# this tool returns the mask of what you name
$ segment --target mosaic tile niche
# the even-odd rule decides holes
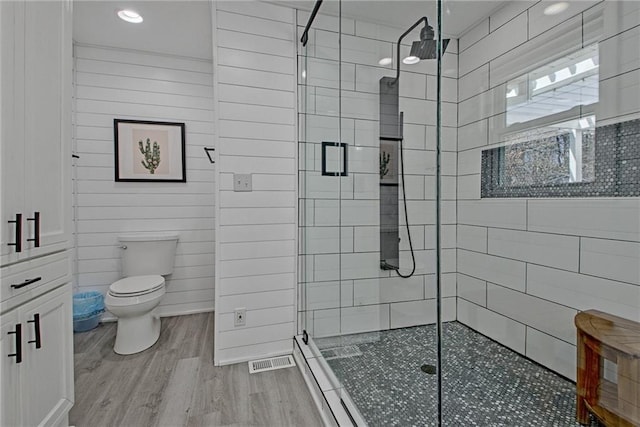
[[[481,170],[481,198],[506,198],[527,197],[531,198],[548,197],[629,197],[640,196],[640,119],[604,126],[596,127],[592,145],[595,152],[593,159],[593,175],[586,175],[582,182],[563,182],[562,177],[558,178],[549,177],[535,183],[527,183],[524,170],[510,169],[505,163],[505,146],[482,151]],[[513,175],[519,174],[523,176],[513,180]],[[521,144],[534,144],[538,141],[530,141]]]

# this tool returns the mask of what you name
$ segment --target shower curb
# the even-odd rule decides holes
[[[366,426],[366,423],[345,391],[338,387],[333,386],[338,383],[336,378],[330,379],[314,354],[320,354],[311,338],[308,345],[303,342],[302,335],[296,335],[294,339],[294,357],[323,420],[326,426],[350,427],[355,426]],[[312,348],[316,349],[315,353]]]

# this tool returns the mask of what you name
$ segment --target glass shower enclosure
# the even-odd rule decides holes
[[[298,11],[299,37],[306,31],[306,44],[298,43],[299,149],[299,220],[298,333],[309,337],[308,351],[329,380],[321,385],[348,409],[356,425],[385,425],[576,426],[576,333],[573,319],[581,311],[595,309],[640,322],[640,175],[639,32],[640,3],[581,1],[551,8],[549,2],[399,1],[392,12],[379,5],[391,2],[344,1],[324,2],[309,28],[309,11]],[[607,360],[601,369],[605,379],[615,385],[618,368]]]
[[[308,41],[299,51],[299,178],[300,206],[299,325],[313,340],[321,362],[335,382],[335,389],[356,413],[361,405],[352,402],[342,383],[346,378],[341,370],[359,370],[358,366],[340,366],[341,362],[367,360],[367,375],[378,384],[370,389],[373,393],[389,390],[390,378],[371,374],[377,370],[380,374],[397,348],[388,348],[386,354],[373,352],[363,355],[362,351],[368,344],[377,345],[388,339],[382,331],[429,324],[434,326],[427,332],[433,345],[420,359],[430,372],[426,384],[430,398],[420,403],[415,409],[429,425],[437,420],[437,364],[436,325],[439,312],[444,320],[455,320],[455,267],[448,260],[455,255],[455,194],[445,194],[448,216],[442,223],[445,244],[441,252],[444,262],[438,258],[438,181],[437,168],[439,155],[445,159],[440,161],[454,167],[445,170],[448,189],[455,188],[455,140],[456,113],[455,104],[442,108],[437,98],[456,99],[455,85],[439,90],[439,73],[450,78],[456,78],[456,54],[444,55],[444,68],[437,59],[438,48],[456,53],[456,42],[439,47],[437,43],[438,13],[435,2],[403,24],[387,25],[353,18],[352,11],[343,13],[343,6],[353,9],[354,3],[332,2],[324,5],[308,31]],[[390,411],[403,410],[372,398],[365,419],[386,420]],[[440,265],[444,282],[438,287],[437,270]],[[397,62],[413,56],[413,64]],[[300,33],[307,23],[298,21]],[[438,129],[439,120],[446,128]]]

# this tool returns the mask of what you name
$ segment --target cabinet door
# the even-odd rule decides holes
[[[73,355],[72,332],[72,306],[70,285],[65,285],[49,293],[41,296],[27,303],[19,309],[25,330],[24,336],[25,356],[21,372],[23,424],[31,426],[40,425],[54,425],[64,416],[72,406],[73,396]],[[36,348],[38,339],[37,329],[39,325],[40,332],[40,348]]]
[[[58,1],[36,2],[24,2],[25,12],[24,30],[25,74],[24,96],[25,100],[25,178],[27,198],[25,212],[25,218],[34,218],[34,212],[40,212],[40,248],[34,248],[34,242],[25,242],[32,257],[68,247],[69,237],[71,194],[70,188],[71,106],[71,43],[70,1]],[[35,238],[35,220],[25,222],[25,238]]]
[[[23,178],[25,166],[23,136],[24,129],[23,114],[24,102],[22,91],[24,76],[24,56],[21,50],[24,41],[17,29],[16,23],[20,21],[24,15],[24,4],[10,1],[0,1],[0,101],[1,181],[1,195],[0,254],[2,258],[2,265],[16,261],[25,256],[23,252],[18,254],[15,247],[8,244],[16,241],[16,224],[11,224],[7,221],[14,220],[17,213],[24,213],[25,197],[25,183]]]
[[[5,426],[16,426],[21,425],[19,409],[20,383],[19,385],[19,371],[23,363],[16,363],[16,357],[11,357],[8,355],[16,353],[17,347],[17,336],[8,332],[15,331],[16,326],[19,322],[16,309],[0,316],[0,379],[0,425]]]

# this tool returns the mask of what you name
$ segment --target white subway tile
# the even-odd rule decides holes
[[[512,78],[522,76],[524,71],[541,66],[548,63],[553,59],[566,55],[582,48],[582,16],[576,16],[559,26],[554,27],[499,57],[490,62],[490,83],[492,87],[506,82]]]
[[[528,224],[529,230],[590,237],[596,237],[635,241],[640,241],[640,200],[631,198],[627,199],[590,199],[530,200],[528,206]]]
[[[458,173],[461,175],[480,174],[481,170],[481,161],[482,151],[479,147],[475,149],[462,151],[458,153]]]
[[[471,46],[489,34],[489,18],[482,21],[478,24],[463,34],[459,39],[459,48],[462,53]]]
[[[379,224],[379,200],[342,200],[341,204],[341,222],[343,226],[352,226],[375,225]]]
[[[599,74],[600,80],[605,80],[619,75],[625,73],[640,69],[640,24],[639,26],[629,30],[616,36],[605,40],[600,43],[600,65]]]
[[[459,298],[457,306],[457,317],[460,322],[470,327],[521,354],[525,354],[525,326],[515,321],[474,304]]]
[[[375,226],[358,226],[354,228],[354,252],[368,252],[379,251],[380,247],[380,236],[379,227]]]
[[[576,347],[565,342],[531,328],[527,328],[526,352],[526,356],[573,381],[576,381],[576,374],[577,370],[576,365]]]
[[[578,272],[579,264],[579,237],[569,236],[491,228],[488,231],[488,253],[514,259]]]
[[[314,255],[313,272],[313,281],[335,281],[341,279],[338,266],[339,262],[339,254],[327,254],[325,255]]]
[[[343,34],[341,38],[342,61],[360,64],[371,65],[377,65],[380,59],[386,57],[391,57],[392,53],[392,43],[371,39]]]
[[[488,122],[486,119],[463,126],[458,129],[458,149],[460,152],[477,147],[482,147],[488,144]]]
[[[379,122],[370,120],[353,120],[355,129],[355,137],[354,141],[356,146],[362,146],[379,147]]]
[[[341,332],[348,334],[384,330],[389,329],[389,304],[375,305],[341,308]]]
[[[459,223],[467,225],[475,225],[504,228],[521,229],[523,230],[527,228],[527,205],[525,200],[490,200],[485,199],[478,201],[462,201],[458,203],[458,211]],[[531,218],[531,210],[529,213],[529,221]]]
[[[577,310],[573,309],[529,295],[489,283],[487,283],[487,308],[560,339],[575,345],[576,339],[574,320]]]
[[[487,305],[487,284],[484,280],[480,280],[473,277],[458,273],[457,276],[457,290],[458,296],[481,306],[486,307]]]
[[[442,77],[441,84],[441,97],[442,101],[456,103],[458,102],[458,80],[453,78],[446,77]],[[437,100],[437,90],[438,88],[436,76],[427,75],[427,80],[426,95],[428,100]]]
[[[637,321],[640,320],[640,290],[639,286],[594,277],[535,265],[529,265],[527,271],[527,293],[579,310],[596,309]]]
[[[462,101],[470,98],[489,89],[489,64],[486,64],[465,75],[458,80],[459,90],[459,100]]]
[[[600,81],[600,100],[596,109],[596,116],[599,121],[629,114],[638,113],[640,110],[640,69],[638,69],[616,77]]]
[[[425,137],[426,127],[425,125],[409,124],[405,124],[403,130],[403,148],[407,149],[424,150],[425,148]]]
[[[313,27],[319,29],[336,32],[340,31],[345,34],[354,34],[355,28],[355,23],[353,19],[342,18],[341,20],[337,17],[318,12],[313,22]],[[312,12],[307,10],[297,9],[297,22],[302,25],[306,25]],[[312,43],[312,39],[310,38],[308,43]]]
[[[340,309],[328,309],[326,310],[319,310],[313,311],[313,337],[319,337],[334,336],[340,334],[340,322],[341,318],[340,313]]]
[[[481,197],[481,174],[476,174],[472,175],[458,176],[458,200],[479,200]]]
[[[372,278],[379,277],[382,272],[380,269],[380,257],[378,252],[371,253],[343,253],[340,257],[340,277],[344,280],[368,278]],[[336,263],[333,267],[337,270],[339,265]]]
[[[633,27],[637,26],[640,21],[640,4],[635,1],[612,1],[605,3],[604,12],[604,29],[603,38],[605,39],[616,35]]]
[[[544,13],[545,9],[550,5],[546,2],[542,1],[533,6],[528,10],[529,20],[529,37],[532,38],[553,28],[564,26],[566,20],[578,14],[600,2],[602,0],[582,0],[574,2],[567,2],[568,5],[567,9],[560,13],[552,15],[548,15]]]
[[[422,276],[413,276],[408,279],[398,277],[382,278],[358,280],[354,280],[354,305],[367,305],[394,302],[418,300],[423,298],[424,289]]]
[[[298,310],[314,310],[336,308],[340,307],[341,286],[339,281],[331,281],[329,282],[313,282],[301,284],[304,288],[305,296],[304,300],[305,304],[304,306],[300,305]]]
[[[470,226],[459,224],[457,226],[457,242],[458,248],[471,250],[473,251],[487,253],[487,228],[483,227]]]
[[[521,14],[479,41],[474,45],[473,49],[468,49],[459,55],[459,74],[463,76],[473,70],[523,43],[527,40],[527,13]]]
[[[582,238],[580,244],[580,272],[586,274],[631,283],[636,285],[640,285],[640,243],[588,238]]]
[[[494,31],[530,7],[538,2],[538,0],[519,0],[521,1],[508,2],[490,15],[490,32]]]
[[[461,126],[487,118],[506,111],[506,94],[504,84],[489,90],[481,93],[464,101],[460,102],[459,107],[459,123]]]
[[[457,258],[458,264],[458,272],[483,280],[499,284],[519,291],[524,292],[526,287],[526,265],[522,262],[484,254],[459,249]]]
[[[437,312],[435,299],[395,303],[391,304],[391,328],[408,327],[435,323]],[[456,320],[456,297],[442,298],[442,320],[445,322]]]

